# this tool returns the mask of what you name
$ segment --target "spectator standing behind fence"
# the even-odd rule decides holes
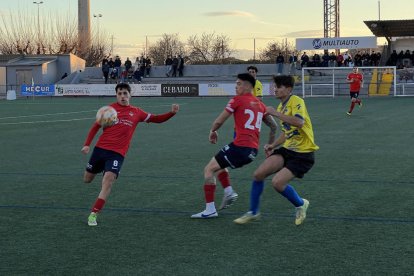
[[[111,57],[108,62],[109,68],[109,74],[111,74],[114,68],[114,62],[112,58],[113,57]]]
[[[360,51],[358,51],[356,55],[355,53],[354,60],[354,66],[362,66],[362,57]]]
[[[289,74],[294,74],[294,75],[296,74],[297,62],[298,59],[296,55],[294,54],[296,53],[292,53],[289,58]]]
[[[142,78],[141,77],[138,65],[135,69],[135,70],[133,74],[134,79],[139,83],[141,83]]]
[[[127,59],[124,64],[125,68],[127,72],[131,69],[132,65],[132,63],[129,59],[129,57],[127,57]]]
[[[309,61],[309,57],[306,53],[305,51],[301,57],[301,67],[306,67],[308,65]]]
[[[149,77],[150,75],[150,74],[152,63],[151,59],[148,57],[146,59],[145,69],[146,67],[146,77]]]
[[[339,53],[336,58],[337,64],[338,67],[342,67],[344,59],[343,55],[340,53]]]
[[[178,55],[178,76],[181,77],[183,76],[184,64],[184,58],[180,55]]]
[[[329,52],[325,51],[323,56],[322,57],[322,67],[328,67],[330,58],[328,53]]]
[[[172,57],[170,56],[168,56],[165,61],[166,71],[166,76],[169,77],[170,77],[170,76],[172,69]]]
[[[321,58],[319,54],[315,53],[313,57],[313,66],[315,67],[319,67],[321,62]]]
[[[177,55],[175,56],[174,57],[172,61],[172,77],[176,77],[177,75],[178,63],[179,61]]]
[[[102,66],[102,70],[105,81],[105,84],[107,84],[108,80],[110,67],[109,66],[108,62],[106,61]]]
[[[122,62],[119,56],[116,56],[114,63],[114,66],[117,72],[117,76],[119,79],[120,75],[120,69],[122,65]]]
[[[284,58],[282,54],[280,52],[276,58],[277,74],[280,75],[283,73]]]

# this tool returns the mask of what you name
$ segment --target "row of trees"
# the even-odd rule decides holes
[[[253,62],[270,63],[274,63],[277,55],[281,53],[287,57],[292,53],[298,54],[293,44],[287,42],[283,43],[274,41],[269,43],[265,48],[259,50],[258,60],[252,60],[245,61],[236,59],[234,56],[236,50],[230,47],[231,39],[226,35],[213,33],[203,33],[199,35],[193,35],[188,38],[186,42],[181,41],[178,34],[163,34],[162,37],[149,47],[148,54],[153,60],[155,64],[163,64],[167,56],[181,55],[185,57],[186,61],[190,64],[215,64],[238,63],[249,63]]]
[[[19,54],[24,55],[53,54],[67,54],[71,53],[80,57],[86,60],[86,66],[94,66],[100,63],[103,58],[109,54],[109,40],[108,35],[94,31],[87,47],[81,44],[86,42],[79,39],[77,21],[69,16],[63,17],[52,15],[41,18],[41,23],[38,18],[25,14],[19,11],[16,15],[10,14],[10,16],[2,16],[0,23],[0,54],[13,55]]]
[[[110,56],[109,36],[102,32],[93,31],[91,40],[86,47],[78,36],[77,21],[69,15],[65,16],[50,15],[42,17],[40,22],[38,18],[25,14],[19,11],[16,15],[2,16],[0,23],[0,53],[8,55],[18,54],[25,55],[48,54],[74,54],[86,60],[86,66],[94,66],[99,64],[104,57]],[[153,60],[153,64],[163,64],[167,56],[182,55],[189,64],[218,64],[252,62],[275,62],[275,58],[280,52],[286,55],[294,51],[294,46],[289,43],[270,42],[264,49],[259,50],[258,61],[251,60],[247,61],[239,60],[234,57],[236,50],[231,47],[231,39],[226,35],[213,32],[192,35],[185,41],[181,40],[178,34],[164,34],[154,43],[149,46],[147,55]]]

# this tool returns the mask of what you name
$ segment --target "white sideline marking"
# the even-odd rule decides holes
[[[29,124],[46,123],[64,122],[78,121],[85,120],[91,120],[95,119],[95,117],[91,117],[89,118],[83,118],[75,119],[57,120],[39,121],[30,121],[24,122],[6,123],[0,123],[0,125],[12,125]]]
[[[86,111],[82,111],[72,112],[52,113],[44,114],[26,115],[10,117],[4,117],[0,118],[0,120],[10,119],[14,119],[30,117],[38,117],[47,116],[60,115],[73,114],[84,113],[91,112],[95,112],[98,110],[90,110]]]

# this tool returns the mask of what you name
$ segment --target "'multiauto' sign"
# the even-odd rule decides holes
[[[329,49],[347,49],[370,48],[377,48],[377,38],[374,36],[367,37],[345,37],[323,38],[300,38],[296,39],[296,50],[315,50],[322,49],[320,50]]]

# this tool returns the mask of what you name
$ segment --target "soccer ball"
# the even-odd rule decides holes
[[[98,111],[96,115],[96,122],[101,126],[104,128],[107,127],[114,125],[118,121],[117,114],[116,110],[113,107],[109,106],[102,106]]]

